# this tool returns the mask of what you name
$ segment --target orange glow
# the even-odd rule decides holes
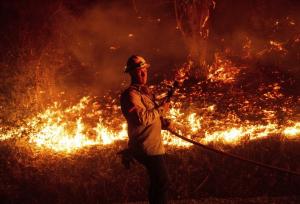
[[[209,69],[208,79],[213,82],[222,82],[228,84],[228,83],[232,83],[235,81],[236,77],[240,71],[236,66],[234,66],[232,62],[228,60],[227,60],[221,55],[217,53],[215,56],[215,62]]]
[[[283,47],[283,43],[278,42],[276,41],[270,40],[270,45],[271,45],[273,49],[284,52],[284,53],[288,51]]]
[[[176,102],[172,102],[172,106],[167,117],[173,121],[173,127],[178,132],[184,136],[205,144],[213,143],[215,144],[238,145],[248,141],[279,135],[289,139],[299,138],[300,134],[300,121],[278,121],[278,114],[293,115],[295,111],[292,107],[294,102],[283,95],[282,88],[280,82],[260,85],[257,91],[259,95],[255,94],[253,100],[245,94],[241,97],[233,100],[224,107],[222,101],[227,92],[221,93],[206,93],[201,89],[201,82],[193,86],[190,93],[185,93],[184,89],[177,95]],[[33,117],[26,120],[24,125],[15,128],[3,126],[0,127],[0,141],[18,138],[26,136],[30,144],[41,149],[48,149],[59,152],[71,153],[77,150],[88,146],[99,145],[109,145],[114,143],[119,140],[127,140],[127,128],[125,119],[121,115],[120,107],[115,104],[100,104],[93,102],[93,97],[87,96],[81,98],[77,104],[69,107],[64,107],[62,103],[56,102]],[[220,54],[216,54],[214,63],[209,67],[207,83],[226,85],[232,87],[241,69],[224,56]],[[188,148],[191,144],[173,136],[169,131],[162,131],[164,144],[177,147]],[[180,83],[187,79],[193,63],[190,60],[178,69],[175,75],[176,80]],[[270,41],[271,45],[280,50],[284,50],[281,44],[274,41]],[[251,114],[257,119],[250,121],[243,119],[243,115]],[[207,102],[201,99],[206,97],[213,98],[219,98],[219,100]],[[277,101],[285,101],[283,106],[273,107],[272,103],[276,105]],[[251,42],[249,41],[245,49],[250,49]],[[268,106],[261,106],[256,104],[264,102]],[[233,110],[222,112],[223,108]],[[165,81],[168,86],[173,83]],[[161,99],[167,94],[161,94]]]
[[[127,140],[127,127],[124,119],[120,119],[117,126],[112,126],[104,123],[103,117],[108,117],[114,120],[115,116],[104,116],[102,112],[93,108],[98,107],[91,104],[91,97],[83,97],[78,104],[62,109],[60,104],[56,103],[52,106],[27,121],[26,125],[19,128],[9,128],[1,127],[1,131],[0,140],[7,140],[11,138],[17,138],[22,136],[22,134],[28,134],[29,139],[29,143],[41,148],[50,149],[54,151],[70,153],[86,146],[99,145],[107,145],[112,144],[118,140]],[[261,110],[264,115],[264,120],[269,121],[267,124],[252,124],[246,121],[242,123],[235,115],[229,115],[227,119],[209,121],[209,119],[194,112],[186,113],[180,108],[180,103],[177,103],[178,108],[171,108],[168,117],[174,122],[174,126],[182,135],[206,144],[211,143],[219,143],[233,145],[237,145],[245,141],[258,139],[266,137],[270,135],[279,134],[284,135],[287,139],[292,138],[296,138],[300,136],[300,122],[291,122],[285,126],[279,126],[274,120],[274,111],[270,110]],[[188,148],[191,144],[173,136],[167,131],[163,131],[162,133],[165,144],[173,146]],[[212,113],[215,109],[215,105],[210,105],[202,109],[208,113]],[[87,123],[85,117],[95,120],[93,125]],[[210,127],[202,126],[209,122],[213,122],[215,125]],[[276,85],[274,90],[278,90]]]
[[[286,127],[283,132],[284,135],[288,138],[297,138],[295,137],[300,136],[300,122],[296,122],[293,126]]]

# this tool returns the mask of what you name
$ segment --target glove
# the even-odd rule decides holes
[[[135,162],[130,150],[131,149],[125,149],[123,150],[118,152],[118,153],[116,154],[121,156],[121,160],[123,165],[126,169],[130,169],[131,164],[134,164]]]

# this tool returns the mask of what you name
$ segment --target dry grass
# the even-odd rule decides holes
[[[115,153],[126,145],[123,141],[107,147],[96,146],[84,149],[72,155],[59,154],[44,150],[38,150],[21,140],[11,141],[0,143],[0,199],[8,203],[117,203],[132,202],[147,199],[147,176],[142,166],[137,164],[127,171],[122,165]],[[170,196],[172,200],[182,200],[174,203],[230,203],[281,203],[285,201],[290,201],[295,204],[299,195],[300,178],[267,170],[226,158],[207,152],[195,147],[188,149],[177,149],[169,146],[167,160],[171,181]],[[246,157],[300,172],[299,159],[299,141],[292,142],[269,138],[264,140],[249,143],[248,145],[235,148],[228,148],[227,150]],[[218,199],[216,198],[239,197],[238,199]],[[288,197],[275,199],[268,198],[274,196]],[[263,198],[248,199],[248,197],[257,197],[262,195]],[[215,199],[207,199],[212,196]]]

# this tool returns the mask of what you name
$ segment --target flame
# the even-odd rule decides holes
[[[61,104],[57,103],[32,118],[28,119],[25,125],[18,128],[9,128],[1,127],[0,141],[7,140],[11,138],[18,138],[25,134],[29,137],[29,143],[39,148],[51,149],[52,151],[71,153],[85,147],[95,145],[108,145],[112,144],[118,140],[127,140],[127,126],[124,120],[115,121],[118,125],[107,124],[104,118],[112,119],[109,115],[105,115],[102,111],[97,110],[98,107],[92,103],[92,97],[83,97],[78,104],[64,109]],[[230,145],[237,145],[245,141],[254,140],[266,137],[270,135],[279,134],[284,136],[288,139],[297,138],[300,134],[300,122],[290,122],[285,126],[281,126],[274,122],[275,112],[271,110],[262,110],[264,120],[269,121],[267,124],[252,124],[248,121],[242,122],[234,115],[228,115],[228,119],[214,120],[214,126],[207,127],[206,122],[213,122],[205,116],[201,116],[196,112],[186,113],[182,108],[182,103],[178,102],[170,110],[168,117],[182,126],[175,126],[183,136],[194,139],[205,144],[214,143],[218,143]],[[173,136],[169,131],[162,131],[164,144],[174,146],[188,148],[191,144]],[[201,109],[204,112],[213,114],[217,106],[213,104]],[[279,90],[279,86],[275,84],[272,90]]]
[[[250,121],[240,118],[238,114],[234,112],[229,112],[221,113],[222,105],[222,99],[226,93],[215,92],[209,93],[202,92],[201,83],[194,85],[190,94],[181,90],[181,95],[178,93],[176,102],[172,102],[172,106],[167,117],[173,121],[173,128],[182,135],[205,144],[213,143],[215,144],[238,145],[247,141],[255,140],[267,137],[271,135],[278,135],[287,139],[292,139],[300,137],[300,122],[292,121],[283,122],[278,120],[278,111],[288,116],[294,115],[295,111],[291,106],[295,102],[289,98],[283,95],[281,84],[279,82],[268,84],[261,84],[257,90],[259,94],[252,95],[257,98],[253,99],[244,95],[236,101],[232,101],[228,106],[239,105],[238,113],[249,113],[254,115],[259,119]],[[25,120],[25,124],[15,128],[12,127],[0,126],[0,141],[23,137],[28,137],[29,144],[41,149],[50,149],[54,151],[70,153],[82,148],[95,145],[109,145],[114,143],[119,140],[127,140],[127,128],[125,120],[122,116],[120,108],[114,99],[111,103],[100,104],[95,102],[94,97],[86,96],[81,98],[79,102],[72,106],[66,106],[62,103],[56,102],[51,106],[42,111],[35,116]],[[233,83],[240,69],[222,55],[216,54],[216,61],[210,68],[207,83],[212,82],[213,85]],[[191,144],[173,136],[169,131],[162,131],[164,144],[177,147],[188,148]],[[192,62],[190,61],[179,68],[175,79],[183,83],[191,69]],[[282,106],[273,108],[271,103],[276,104],[277,101],[285,101]],[[206,103],[205,100],[211,98],[216,98],[215,102]],[[204,104],[197,102],[197,98],[204,98]],[[257,101],[260,101],[268,105],[266,107],[262,107]]]
[[[293,126],[287,127],[284,129],[283,133],[286,137],[291,138],[297,138],[295,137],[300,135],[300,122],[296,122]]]
[[[220,53],[216,53],[215,56],[215,61],[214,63],[209,69],[208,79],[212,82],[222,82],[226,84],[231,83],[233,83],[235,80],[240,71],[238,67],[234,66],[234,65],[231,61],[224,58]]]
[[[197,85],[201,86],[202,81],[191,87],[191,93],[184,93],[178,96],[178,101],[173,103],[168,116],[173,122],[177,132],[187,137],[206,144],[212,143],[216,144],[237,145],[248,141],[266,138],[272,135],[291,139],[300,138],[300,121],[279,120],[281,112],[286,118],[295,114],[293,101],[283,94],[281,85],[282,81],[278,82],[258,85],[257,93],[249,96],[242,91],[237,94],[243,95],[237,101],[233,100],[227,105],[230,110],[222,112],[222,98],[226,98],[226,89],[221,93],[214,90],[208,93],[197,89]],[[23,124],[15,127],[0,125],[0,142],[23,137],[28,138],[29,144],[41,149],[48,149],[59,152],[71,153],[82,148],[95,145],[110,145],[120,140],[127,140],[127,126],[125,120],[121,115],[120,107],[113,102],[102,106],[93,102],[93,97],[84,96],[77,104],[67,107],[60,102],[56,102],[31,118],[26,119]],[[230,85],[233,90],[233,85],[244,67],[240,64],[247,63],[247,60],[264,57],[264,55],[276,52],[284,56],[288,54],[289,47],[296,47],[300,40],[299,33],[293,36],[293,41],[269,39],[264,42],[263,50],[255,50],[256,40],[246,36],[243,43],[241,57],[242,63],[235,62],[225,55],[234,53],[233,49],[227,48],[216,53],[214,61],[208,68],[207,80],[202,84],[218,84],[214,88],[225,85]],[[191,29],[199,33],[204,40],[208,35],[209,11],[215,7],[216,1],[210,0],[211,6],[193,10],[185,4],[180,4],[178,9],[190,12],[187,16],[191,21],[196,17],[202,17],[198,29]],[[181,84],[187,79],[189,75],[194,74],[192,57],[181,66],[176,69],[175,80]],[[161,131],[165,145],[187,148],[192,145],[175,137],[168,131]],[[284,19],[275,19],[271,26],[275,31],[286,24],[290,27],[295,27],[298,22],[288,16]],[[178,28],[187,35],[190,29],[186,29],[182,21],[185,16],[179,12],[177,18]],[[117,51],[121,46],[111,45],[108,50]],[[133,33],[128,33],[127,38],[132,39],[137,36]],[[256,116],[251,120],[240,116],[245,115]],[[189,15],[199,11],[205,11],[198,15]],[[223,43],[227,40],[223,38],[219,40]],[[215,99],[207,103],[205,99]],[[276,102],[280,105],[272,107]],[[258,105],[262,102],[266,105]],[[46,92],[40,90],[41,94]],[[251,99],[252,96],[257,98]],[[236,107],[231,109],[235,104]]]
[[[181,135],[206,144],[212,143],[217,144],[238,145],[247,141],[255,140],[268,137],[272,135],[292,139],[299,138],[300,134],[300,122],[296,121],[280,121],[277,115],[281,112],[288,116],[294,115],[295,111],[292,106],[295,100],[292,100],[284,95],[282,89],[280,82],[260,85],[257,90],[257,94],[248,97],[242,92],[237,92],[244,95],[236,101],[234,100],[227,104],[228,108],[238,104],[238,109],[232,112],[231,111],[222,113],[222,98],[228,93],[212,92],[203,92],[201,86],[201,81],[191,88],[191,93],[187,93],[183,90],[178,96],[176,102],[172,102],[172,106],[167,117],[173,121],[173,126]],[[82,148],[95,145],[110,145],[120,140],[127,140],[127,126],[125,120],[122,116],[120,108],[115,102],[101,104],[95,103],[94,98],[89,96],[85,96],[76,104],[72,106],[67,106],[61,103],[56,102],[45,110],[26,120],[24,124],[17,127],[0,126],[0,141],[3,141],[16,138],[27,137],[30,145],[42,149],[48,149],[59,152],[71,153]],[[234,83],[241,69],[221,54],[215,54],[215,62],[209,69],[209,73],[207,83],[213,82],[212,87],[221,85]],[[191,144],[173,136],[169,131],[162,131],[164,144],[177,147],[188,148]],[[187,74],[191,71],[192,61],[189,61],[177,70],[176,77],[177,81],[182,82],[187,78]],[[241,113],[251,114],[258,118],[251,121],[240,118]],[[282,106],[271,107],[275,104],[279,101],[283,101]],[[271,44],[276,47],[282,45],[272,41]],[[205,99],[215,98],[215,101],[205,102]],[[205,98],[203,102],[198,102],[197,99]],[[262,102],[268,106],[258,105]],[[257,97],[252,100],[252,96]]]
[[[283,43],[278,42],[273,40],[270,40],[269,42],[273,49],[276,50],[280,51],[284,53],[287,53],[287,50],[284,48]]]
[[[201,129],[201,118],[198,118],[196,115],[196,113],[191,113],[188,117],[188,119],[191,131],[194,133],[197,132]]]
[[[4,127],[0,127],[0,141],[8,140],[12,138],[17,138],[21,137],[23,131],[24,133],[25,129],[22,127],[21,126],[18,130],[18,128],[6,127],[2,126]]]
[[[29,143],[38,146],[36,147],[51,149],[55,151],[61,151],[69,153],[84,147],[94,145],[104,145],[111,144],[117,140],[123,140],[127,137],[126,123],[123,122],[119,130],[113,130],[105,126],[101,117],[101,111],[92,110],[87,110],[88,108],[92,108],[91,103],[91,97],[83,97],[78,104],[74,105],[74,106],[63,109],[59,103],[55,102],[54,105],[34,117],[29,119],[25,125],[18,129],[16,128],[5,132],[0,135],[0,140],[5,140],[22,136],[22,132],[26,131],[29,139]],[[95,127],[90,127],[90,125],[86,124],[83,117],[88,117],[88,119],[94,119]]]
[[[244,141],[259,139],[269,136],[271,134],[280,133],[276,124],[269,124],[265,125],[256,125],[242,126],[234,128],[230,128],[226,130],[222,131],[218,131],[211,133],[207,133],[205,134],[205,138],[202,139],[202,142],[207,143],[205,144],[212,142],[220,142],[226,144],[236,145]]]
[[[214,141],[219,141],[221,140],[226,143],[231,143],[239,141],[242,136],[243,136],[241,128],[233,128],[228,130],[222,131],[218,131],[211,134],[210,135],[206,134],[206,137],[201,141],[205,141],[203,142],[208,143]]]
[[[169,131],[164,130],[162,131],[163,141],[165,145],[167,145],[181,147],[188,147],[192,146],[192,144],[182,140],[179,138],[173,136]],[[183,133],[179,131],[180,135],[181,134]]]

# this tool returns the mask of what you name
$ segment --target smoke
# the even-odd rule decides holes
[[[263,80],[274,77],[274,80],[278,80],[275,75],[276,71],[280,75],[285,75],[289,78],[293,78],[295,82],[287,84],[287,86],[296,86],[300,80],[300,71],[299,67],[300,59],[300,45],[299,41],[300,31],[299,27],[300,19],[299,11],[300,5],[298,1],[290,0],[286,1],[282,0],[273,0],[261,1],[257,0],[251,1],[225,0],[227,1],[218,1],[216,7],[211,16],[211,34],[210,39],[215,51],[222,52],[237,63],[250,67],[247,71],[253,71],[257,75],[260,71],[263,76]]]
[[[172,78],[172,70],[184,63],[192,45],[187,45],[176,24],[173,1],[153,1],[147,0],[127,1],[73,0],[75,1],[59,0],[51,1],[51,5],[40,1],[21,1],[1,2],[2,10],[2,27],[1,34],[3,41],[1,45],[1,78],[2,82],[0,99],[15,98],[16,103],[22,100],[23,94],[30,95],[28,104],[43,103],[43,98],[52,98],[56,93],[64,92],[73,96],[78,95],[101,95],[108,90],[119,90],[129,83],[129,78],[123,71],[128,57],[134,54],[141,54],[151,65],[149,76],[150,83],[156,83],[163,78]],[[216,1],[216,7],[211,13],[209,20],[208,56],[212,56],[215,52],[220,51],[226,53],[226,49],[230,48],[232,56],[238,56],[246,50],[242,47],[248,39],[252,42],[249,52],[253,56],[270,47],[269,40],[281,41],[290,51],[287,55],[279,57],[273,53],[261,55],[253,59],[263,64],[272,64],[299,75],[299,43],[293,43],[299,36],[299,2],[292,0],[245,1],[231,0]]]
[[[182,63],[186,56],[186,51],[179,32],[176,29],[176,24],[175,19],[165,15],[165,10],[161,8],[156,10],[156,14],[149,14],[149,9],[158,9],[149,3],[145,5],[136,5],[134,10],[132,3],[120,3],[113,2],[105,5],[98,3],[75,15],[71,10],[65,7],[59,11],[58,19],[55,26],[56,32],[60,37],[61,45],[64,53],[68,56],[65,64],[56,71],[56,80],[58,85],[70,89],[76,89],[84,87],[88,91],[99,94],[106,90],[115,89],[119,89],[123,83],[128,83],[128,77],[124,72],[124,68],[128,57],[135,53],[144,56],[151,65],[150,72],[150,83],[159,80],[155,73],[162,72],[166,73],[178,64]],[[139,11],[136,10],[138,6]]]
[[[0,119],[14,114],[12,121],[18,120],[18,116],[22,115],[24,117],[44,108],[56,101],[66,101],[71,103],[76,101],[84,95],[94,95],[101,96],[111,90],[116,93],[125,87],[129,82],[129,77],[124,72],[124,67],[129,56],[136,54],[142,55],[151,65],[149,72],[149,83],[156,83],[164,78],[172,78],[171,71],[185,61],[187,53],[182,37],[176,26],[172,2],[154,2],[149,0],[141,1],[124,1],[114,0],[110,1],[92,0],[58,0],[46,1],[27,0],[21,1],[0,1],[1,18],[0,68],[0,108],[1,112]]]
[[[241,52],[246,41],[250,40],[251,44],[249,48],[253,56],[258,56],[260,52],[269,48],[270,48],[270,41],[275,41],[281,43],[289,51],[291,51],[291,56],[295,50],[291,47],[295,39],[299,37],[300,31],[298,24],[300,23],[300,16],[297,11],[300,7],[299,2],[291,0],[286,1],[282,0],[273,0],[261,1],[257,0],[253,1],[248,1],[229,0],[218,2],[216,8],[211,17],[211,37],[212,41],[215,40],[214,45],[217,49],[230,48],[237,55],[241,55]],[[275,59],[268,59],[268,64],[277,60]],[[295,64],[290,66],[295,66],[297,59],[294,59]]]

